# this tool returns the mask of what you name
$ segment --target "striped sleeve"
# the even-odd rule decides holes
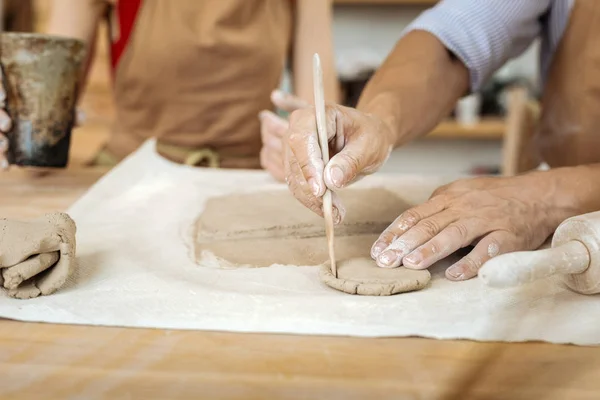
[[[435,36],[453,53],[463,62],[470,72],[471,90],[478,91],[488,78],[508,60],[524,52],[541,31],[541,17],[549,11],[552,0],[442,0],[437,5],[423,13],[406,28],[405,33],[415,30],[426,30]]]

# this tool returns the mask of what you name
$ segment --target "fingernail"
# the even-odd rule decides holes
[[[266,116],[266,111],[262,111],[258,113],[259,120],[260,120],[264,119]]]
[[[336,225],[340,223],[341,221],[341,216],[339,210],[335,207],[333,207],[333,216],[334,222]]]
[[[284,93],[280,90],[274,90],[271,95],[271,99],[274,101],[280,101],[284,99],[285,97]]]
[[[336,187],[341,188],[343,183],[344,175],[343,170],[338,166],[332,166],[330,169],[330,176],[333,183]]]
[[[405,257],[404,256],[403,262],[405,263],[407,262],[415,266],[419,264],[423,261],[423,257],[421,253],[419,252],[414,252],[412,253],[411,253]]]
[[[87,117],[86,112],[80,109],[77,109],[76,112],[76,118],[77,124],[79,124],[81,125],[85,123]]]
[[[0,160],[0,168],[1,170],[5,170],[9,168],[9,164],[7,159],[4,159]]]
[[[312,191],[313,195],[318,196],[320,191],[320,190],[319,186],[317,182],[314,178],[310,178],[312,179],[309,179],[309,184]]]
[[[382,253],[378,258],[379,262],[382,266],[389,267],[393,267],[397,265],[400,263],[398,258],[395,252],[391,250],[387,250]]]
[[[373,246],[371,251],[371,255],[373,258],[377,258],[387,247],[387,245],[383,242],[379,242],[378,240]]]
[[[446,271],[446,274],[453,279],[458,280],[462,279],[464,276],[464,274],[461,267],[459,266],[451,266],[453,267],[449,267]]]
[[[8,141],[6,138],[2,137],[0,137],[0,152],[5,152],[8,148]]]

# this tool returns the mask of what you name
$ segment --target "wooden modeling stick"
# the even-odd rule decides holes
[[[553,236],[551,248],[535,251],[509,253],[491,259],[481,268],[478,275],[483,282],[492,287],[509,287],[531,282],[543,278],[555,275],[561,275],[566,285],[573,291],[583,294],[595,294],[600,293],[600,211],[570,218],[561,223]]]
[[[314,98],[317,128],[318,135],[321,152],[325,167],[329,161],[329,151],[324,94],[323,83],[323,74],[319,55],[316,52],[313,57],[313,82]],[[323,209],[330,262],[333,276],[337,277],[337,270],[334,247],[334,229],[333,216],[332,195],[330,190],[326,189],[323,198]]]

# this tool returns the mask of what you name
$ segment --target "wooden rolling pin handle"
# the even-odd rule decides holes
[[[571,241],[560,246],[543,250],[508,253],[494,258],[487,262],[480,270],[478,275],[482,281],[491,287],[510,287],[528,283],[554,275],[579,274],[584,272],[590,266],[590,257],[587,249],[580,241]]]
[[[483,282],[491,286],[511,286],[533,281],[548,276],[560,274],[566,284],[571,290],[583,294],[600,294],[600,211],[570,218],[561,223],[554,234],[552,241],[551,249],[542,250],[531,252],[519,252],[502,255],[489,260],[479,271],[479,275]]]

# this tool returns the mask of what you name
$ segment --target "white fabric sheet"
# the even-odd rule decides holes
[[[444,279],[444,270],[450,261],[444,261],[432,269],[432,282],[425,290],[388,297],[363,297],[341,293],[321,284],[316,267],[284,266],[250,269],[218,269],[199,266],[192,261],[187,240],[189,227],[201,211],[206,198],[228,192],[285,188],[272,182],[264,172],[201,170],[172,164],[155,155],[153,142],[149,142],[94,186],[68,211],[78,224],[78,272],[64,289],[54,295],[25,301],[12,299],[0,293],[0,316],[17,320],[76,324],[249,332],[270,332],[378,337],[383,336],[419,336],[443,339],[469,339],[485,341],[524,341],[535,340],[586,345],[600,343],[600,297],[579,295],[569,291],[556,280],[549,279],[524,287],[502,290],[485,288],[477,278],[457,284]],[[443,179],[433,182],[430,178],[399,176],[374,176],[359,182],[356,186],[385,186],[403,192],[408,200],[422,202]]]

